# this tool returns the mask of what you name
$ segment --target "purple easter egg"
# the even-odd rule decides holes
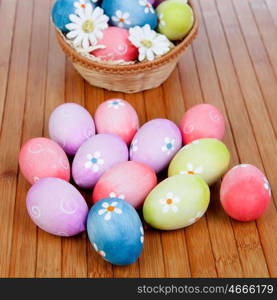
[[[72,173],[75,183],[79,186],[83,188],[92,188],[103,174],[103,173],[109,169],[113,166],[117,164],[128,160],[128,149],[126,143],[119,137],[113,134],[97,134],[88,140],[79,148],[73,161],[72,168]]]
[[[165,119],[155,119],[148,122],[142,126],[134,137],[130,149],[130,156],[131,160],[143,163],[154,169],[156,173],[161,171],[166,168],[169,163],[177,152],[182,146],[182,140],[181,133],[179,129],[172,121]]]
[[[80,146],[88,139],[95,135],[95,127],[93,119],[89,112],[81,106],[75,103],[67,103],[59,106],[53,111],[50,117],[49,122],[49,132],[50,138],[59,144],[67,154],[71,155],[75,155]]]
[[[73,186],[64,180],[56,178],[43,178],[33,185],[28,192],[26,200],[27,211],[34,223],[43,230],[51,234],[59,236],[73,236],[82,232],[85,230],[86,219],[88,214],[88,207],[84,199],[78,190]]]

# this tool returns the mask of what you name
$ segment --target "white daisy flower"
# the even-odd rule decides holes
[[[175,139],[171,139],[167,137],[164,140],[165,144],[163,145],[161,149],[162,149],[162,151],[167,153],[167,155],[170,155],[172,151],[176,150],[175,149],[174,145],[175,143]]]
[[[125,24],[127,25],[131,25],[131,21],[129,20],[130,14],[127,12],[123,13],[122,11],[118,10],[116,12],[116,16],[112,16],[112,21],[114,21],[117,25],[119,27],[123,28]]]
[[[138,150],[138,140],[136,139],[134,140],[133,140],[130,146],[130,151],[133,152],[137,152]]]
[[[162,12],[158,17],[158,22],[160,27],[164,27],[166,24],[166,23],[164,19],[164,15]]]
[[[84,10],[86,8],[87,4],[88,4],[86,0],[81,0],[74,2],[74,7],[76,8],[75,13],[78,14],[80,10]]]
[[[94,155],[88,154],[87,157],[88,161],[85,164],[85,168],[88,169],[90,168],[91,169],[95,172],[98,172],[100,168],[100,166],[104,164],[104,160],[101,157],[101,153],[98,151],[93,154]]]
[[[102,205],[103,208],[98,211],[98,215],[100,215],[100,216],[104,214],[104,220],[109,221],[111,218],[113,213],[120,214],[122,213],[122,211],[121,209],[116,207],[118,203],[119,202],[112,202],[111,205],[107,202],[104,202]]]
[[[165,54],[170,51],[171,43],[167,38],[167,37],[152,30],[151,29],[149,24],[147,24],[143,27],[137,26],[129,29],[129,39],[133,45],[137,47],[139,51],[139,61],[147,60],[152,61],[154,60],[156,56],[160,56]]]
[[[187,170],[179,172],[181,173],[179,174],[187,174],[192,175],[199,174],[203,173],[203,167],[199,166],[199,167],[194,168],[193,164],[189,163],[187,165]]]
[[[200,212],[197,212],[196,216],[193,218],[189,219],[188,224],[189,225],[191,225],[196,222],[203,216],[205,212],[204,212],[198,211]]]
[[[140,226],[140,230],[141,234],[140,240],[143,245],[144,242],[144,231],[142,226]]]
[[[263,179],[264,183],[264,187],[267,191],[268,190],[270,197],[271,195],[271,187],[267,179],[265,178]]]
[[[145,7],[144,11],[145,13],[146,14],[150,13],[150,12],[154,14],[155,12],[153,7],[151,3],[149,2],[147,1],[149,0],[139,0],[139,3],[140,5]]]
[[[95,244],[97,243],[93,243],[93,248],[94,246],[95,251],[103,257],[107,256],[106,255],[106,254],[103,250],[99,250],[97,245]]]
[[[125,199],[125,195],[123,194],[118,195],[114,192],[111,192],[109,195],[110,198],[118,198],[124,200]]]
[[[108,101],[108,108],[120,109],[118,108],[125,106],[125,103],[119,99],[116,99]]]
[[[176,196],[174,196],[174,193],[170,192],[168,193],[167,193],[165,198],[160,199],[160,203],[161,203],[163,207],[162,211],[164,212],[162,213],[166,213],[170,210],[172,210],[175,214],[178,210],[178,206],[176,204],[180,202],[180,198]]]
[[[70,14],[69,18],[72,23],[66,25],[66,27],[69,31],[66,36],[73,41],[75,46],[82,46],[85,50],[89,51],[90,47],[96,45],[98,40],[103,37],[103,32],[108,26],[108,22],[109,18],[105,15],[103,9],[96,7],[94,10],[91,4],[86,4],[86,6],[83,10],[79,9],[77,14]]]

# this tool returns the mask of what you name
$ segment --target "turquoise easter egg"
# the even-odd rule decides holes
[[[178,175],[170,177],[160,183],[157,187],[152,190],[145,200],[143,208],[143,215],[146,222],[155,228],[165,230],[172,230],[182,228],[193,224],[203,216],[208,207],[210,199],[210,194],[209,187],[201,177],[197,175],[188,175]]]
[[[96,203],[90,210],[87,221],[87,229],[89,238],[92,245],[97,252],[99,254],[107,261],[115,265],[126,265],[134,263],[138,258],[142,252],[144,239],[144,233],[141,221],[135,209],[129,204],[123,200],[118,198],[106,198]]]
[[[158,31],[166,36],[168,39],[173,41],[182,39],[188,34],[192,27],[194,22],[194,17],[192,8],[185,2],[187,1],[179,0],[168,0],[163,2],[157,7],[157,11],[159,22]]]
[[[230,154],[225,144],[218,140],[210,138],[200,139],[192,142],[181,149],[175,156],[171,162],[169,166],[168,175],[173,176],[179,174],[199,175],[206,181],[208,185],[212,185],[214,183],[226,172],[229,165],[230,159]]]
[[[88,0],[57,0],[54,5],[52,9],[52,18],[53,22],[58,29],[65,33],[69,31],[68,30],[65,26],[71,22],[69,18],[70,13],[71,14],[76,14],[77,10],[81,8],[85,8],[86,4],[91,4],[94,8],[95,6],[94,1]]]
[[[129,1],[121,0],[103,0],[102,4],[102,8],[103,8],[106,15],[110,17],[110,21],[113,26],[115,26],[128,29],[132,27],[139,26],[143,26],[149,24],[152,29],[155,29],[157,26],[157,16],[155,11],[151,3],[146,0],[127,0]]]

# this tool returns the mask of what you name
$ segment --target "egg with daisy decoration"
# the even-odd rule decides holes
[[[87,230],[90,242],[97,253],[105,260],[115,265],[128,265],[134,263],[139,257],[142,251],[144,242],[144,232],[140,218],[135,209],[130,204],[119,198],[113,197],[103,199],[95,204],[90,210],[87,221]]]
[[[93,6],[94,8],[96,3],[92,1],[88,0],[56,0],[52,9],[52,18],[53,22],[58,29],[65,33],[69,31],[66,27],[66,25],[70,23],[70,21],[69,17],[71,14],[75,14],[79,11],[85,9],[88,4]]]
[[[159,184],[150,192],[145,201],[143,207],[143,216],[145,221],[154,228],[165,230],[173,230],[182,228],[193,224],[199,220],[205,213],[208,207],[210,200],[210,191],[208,186],[200,176],[196,175],[189,176],[191,175],[183,174],[185,175],[178,175],[167,178]]]
[[[209,185],[214,184],[227,171],[230,161],[230,153],[228,149],[224,143],[216,139],[210,138],[206,138],[197,140],[183,147],[175,156],[172,160],[169,166],[168,171],[168,176],[172,176],[180,174],[197,175],[201,176],[207,183]]]
[[[165,35],[169,40],[174,41],[180,40],[184,38],[189,32],[193,26],[194,21],[194,17],[192,8],[183,0],[168,0],[162,2],[156,9],[158,16],[159,21],[158,30],[160,33]]]
[[[104,9],[106,15],[109,16],[111,25],[123,28],[128,29],[135,26],[143,26],[147,23],[153,29],[155,29],[157,25],[157,16],[155,10],[151,4],[148,0],[127,0],[129,1],[121,0],[103,0],[102,4],[102,8]]]
[[[125,142],[119,137],[113,134],[97,134],[91,138],[81,145],[76,154],[73,161],[72,166],[72,175],[75,182],[80,187],[88,189],[93,187],[95,184],[104,173],[113,166],[117,164],[128,160],[128,148]]]
[[[162,35],[151,29],[148,24],[142,27],[137,26],[129,29],[129,39],[133,45],[138,48],[139,54],[138,60],[143,61],[147,60],[152,61],[156,58],[163,55],[167,53],[173,48],[173,44],[168,40],[166,36]]]
[[[108,28],[108,22],[109,18],[105,15],[103,10],[99,7],[94,7],[90,4],[86,4],[85,8],[77,10],[74,14],[69,14],[69,19],[71,23],[65,25],[69,32],[65,36],[72,42],[75,47],[82,47],[84,50],[89,51],[92,49],[103,36],[103,31]]]
[[[221,185],[220,194],[220,200],[223,208],[228,215],[234,219],[240,221],[253,221],[262,216],[269,205],[271,197],[271,188],[267,178],[257,167],[249,164],[241,164],[232,168],[224,177]]]
[[[163,170],[168,165],[171,160],[181,147],[182,143],[181,133],[179,129],[176,124],[171,121],[167,119],[154,119],[144,124],[138,131],[134,137],[131,144],[130,149],[130,160],[142,163],[149,166],[151,168],[157,173]]]

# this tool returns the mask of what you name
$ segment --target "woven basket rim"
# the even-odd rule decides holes
[[[151,62],[151,61],[128,65],[122,65],[116,64],[114,65],[103,62],[92,61],[79,53],[75,50],[67,43],[65,41],[61,33],[56,29],[56,35],[59,43],[66,55],[70,57],[73,63],[77,63],[82,66],[88,69],[97,69],[97,70],[109,73],[122,73],[120,74],[129,73],[134,73],[143,72],[143,71],[156,68],[172,60],[181,55],[186,48],[190,45],[195,38],[198,32],[199,28],[199,17],[194,4],[192,0],[189,0],[188,2],[192,9],[194,14],[194,23],[192,28],[189,33],[180,44],[179,44],[172,50],[167,54]]]

